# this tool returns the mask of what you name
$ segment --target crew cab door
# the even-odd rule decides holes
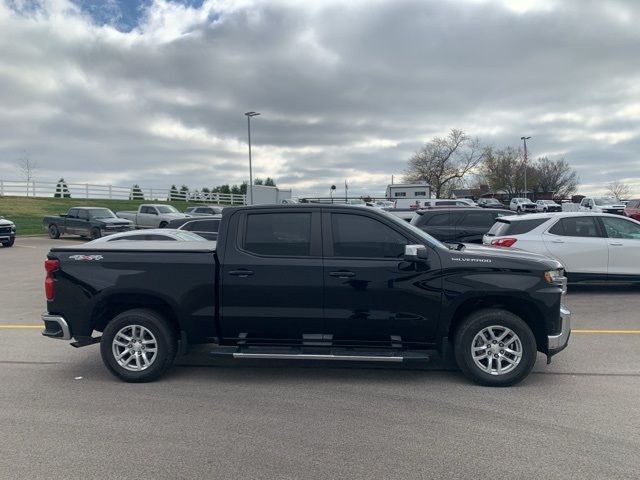
[[[440,261],[435,251],[428,247],[430,255],[429,265],[403,261],[405,245],[418,243],[392,222],[364,212],[324,211],[322,224],[323,240],[325,299],[324,305],[326,334],[332,335],[334,345],[389,345],[391,338],[395,336],[393,343],[400,341],[405,345],[412,343],[430,344],[435,341],[435,331],[439,315],[441,299]]]
[[[232,342],[242,338],[252,342],[271,342],[298,344],[306,334],[317,336],[323,334],[323,277],[321,247],[320,210],[297,209],[288,211],[263,209],[237,213],[230,221],[226,231],[236,233],[227,235],[220,277],[221,281],[221,329],[224,340]]]

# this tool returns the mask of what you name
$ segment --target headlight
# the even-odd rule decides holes
[[[564,275],[564,269],[553,269],[555,270],[544,271],[544,277],[547,282],[551,284],[559,286],[562,290],[562,294],[565,294],[567,290],[567,279]]]

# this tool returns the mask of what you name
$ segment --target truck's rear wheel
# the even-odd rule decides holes
[[[478,384],[488,386],[509,386],[518,383],[528,375],[535,364],[537,353],[536,341],[533,333],[529,327],[522,319],[510,312],[499,309],[488,309],[475,312],[465,319],[455,335],[455,355],[457,364],[466,376]]]
[[[148,382],[157,379],[171,367],[177,352],[177,341],[174,333],[164,318],[154,311],[145,309],[133,309],[121,313],[108,323],[103,333],[100,346],[103,362],[114,375],[127,382]]]
[[[48,233],[51,239],[58,239],[60,236],[60,232],[56,224],[50,224],[48,228]]]

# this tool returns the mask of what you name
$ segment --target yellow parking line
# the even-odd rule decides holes
[[[617,330],[595,329],[572,329],[571,332],[574,333],[600,334],[640,334],[640,330]]]
[[[44,325],[40,324],[0,324],[0,329],[42,329]]]

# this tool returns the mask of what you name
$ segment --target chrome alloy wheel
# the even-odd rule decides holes
[[[145,327],[140,325],[128,325],[118,331],[114,337],[112,344],[112,350],[114,358],[119,365],[127,370],[136,372],[144,370],[153,364],[157,356],[157,341],[151,331]]]
[[[522,358],[523,352],[522,342],[515,332],[510,329],[503,326],[495,325],[484,328],[474,336],[471,347],[471,351],[474,362],[481,370],[492,375],[504,375],[514,370],[520,362]]]

